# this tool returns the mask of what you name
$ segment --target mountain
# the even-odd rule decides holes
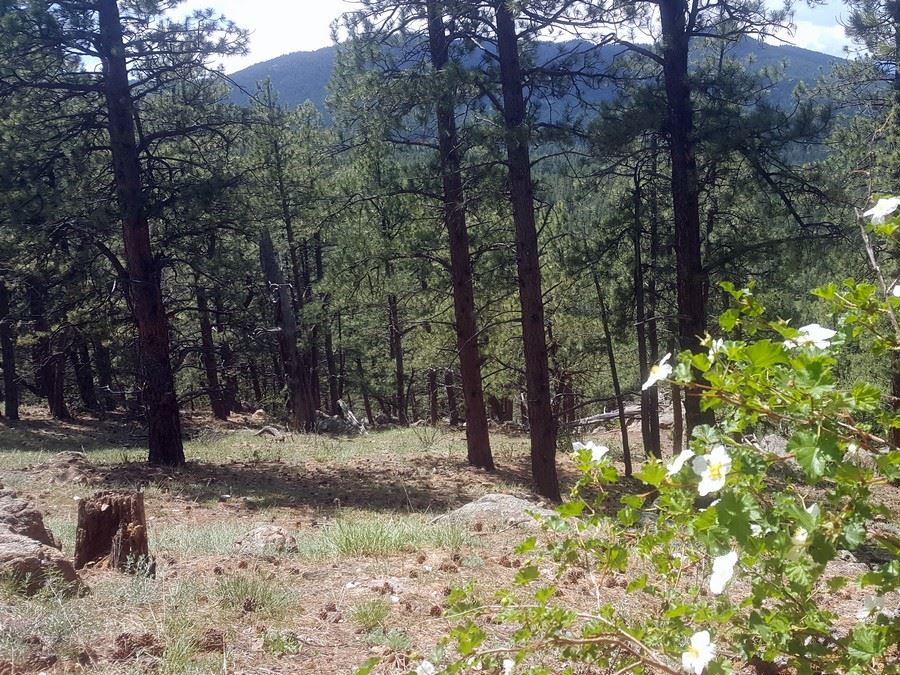
[[[289,53],[270,60],[255,64],[229,75],[236,86],[231,99],[242,105],[250,101],[246,92],[253,94],[256,90],[256,83],[270,78],[273,88],[278,94],[280,103],[288,107],[295,107],[309,100],[319,109],[324,111],[328,85],[334,66],[337,52],[336,47],[330,46],[314,51]]]
[[[292,108],[309,100],[320,110],[324,111],[328,83],[335,64],[336,48],[332,45],[315,51],[290,53],[253,65],[230,75],[236,86],[231,99],[240,104],[248,103],[247,91],[252,94],[256,89],[256,83],[269,78],[282,104]],[[784,78],[775,88],[772,95],[776,102],[783,103],[800,82],[813,83],[836,64],[842,62],[842,58],[792,46],[766,44],[755,40],[747,39],[734,46],[733,55],[749,64],[756,70],[786,64]],[[557,46],[551,43],[538,44],[537,60],[550,59],[557,52]],[[615,91],[610,87],[595,90],[595,100],[608,100]],[[608,60],[621,48],[611,47],[604,47]]]

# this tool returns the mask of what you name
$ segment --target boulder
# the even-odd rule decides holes
[[[281,527],[269,525],[255,527],[234,542],[234,549],[242,554],[256,555],[287,550],[296,548],[297,543],[294,537]]]
[[[51,532],[45,526],[42,515],[30,502],[11,490],[0,490],[0,527],[16,534],[22,535],[35,540],[47,546],[60,549],[61,545]]]
[[[449,520],[497,528],[512,526],[535,526],[539,523],[531,514],[547,517],[553,515],[554,511],[532,502],[506,494],[488,494],[445,515]]]
[[[71,562],[56,549],[23,535],[0,529],[0,577],[15,579],[23,584],[23,590],[29,594],[33,594],[55,578],[68,583],[72,591],[82,590],[83,586]]]

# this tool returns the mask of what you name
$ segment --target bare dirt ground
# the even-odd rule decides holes
[[[498,471],[490,474],[467,467],[462,433],[424,428],[389,431],[351,439],[290,435],[280,441],[253,433],[266,422],[241,416],[222,424],[200,415],[186,417],[188,466],[176,471],[145,466],[141,426],[118,416],[59,423],[33,410],[14,430],[0,426],[0,482],[33,498],[70,555],[74,542],[76,499],[100,489],[143,489],[157,571],[155,579],[96,569],[81,573],[91,592],[82,598],[64,599],[51,591],[31,600],[0,593],[0,673],[350,673],[368,657],[379,657],[379,673],[405,673],[430,655],[451,626],[444,615],[450,589],[474,580],[485,596],[510,583],[520,562],[511,552],[527,531],[511,524],[451,523],[440,515],[490,493],[505,493],[537,502],[530,489],[526,438],[495,433],[492,440]],[[286,550],[240,551],[234,543],[261,524],[280,527],[297,542]],[[625,576],[604,582],[604,600],[626,611],[644,611],[637,597],[625,594]],[[567,578],[560,591],[568,604],[590,608],[595,601],[587,579]],[[857,591],[845,589],[831,600],[837,610],[851,616],[862,600]],[[574,481],[574,466],[563,456],[560,465],[564,487]],[[617,448],[618,432],[613,430],[587,436]],[[59,461],[56,452],[83,451],[84,460]],[[632,439],[636,461],[643,458],[637,428]],[[884,497],[896,510],[899,491],[891,487]],[[621,491],[639,490],[637,482],[624,482]]]

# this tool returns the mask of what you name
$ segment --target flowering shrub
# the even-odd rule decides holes
[[[878,494],[900,479],[900,451],[887,440],[900,417],[878,388],[864,382],[842,388],[833,374],[842,348],[850,342],[881,353],[900,351],[900,334],[894,312],[900,306],[895,287],[881,279],[880,287],[851,280],[816,291],[834,313],[834,329],[812,324],[796,329],[784,321],[769,319],[749,288],[722,285],[734,302],[718,321],[725,337],[705,340],[708,352],[667,357],[651,373],[647,388],[667,379],[700,394],[703,408],[716,411],[717,425],[695,428],[689,447],[666,464],[651,458],[637,475],[647,489],[616,498],[608,487],[620,479],[603,446],[576,443],[572,457],[582,475],[567,502],[543,522],[546,544],[531,536],[516,549],[525,559],[514,584],[486,605],[465,588],[452,595],[456,624],[447,640],[459,658],[441,667],[423,661],[416,672],[571,673],[727,673],[751,663],[761,672],[852,673],[898,672],[900,635],[897,600],[900,583],[900,539],[889,526],[898,516],[879,503]],[[895,237],[900,221],[894,214],[900,203],[892,198],[867,212],[878,235]],[[586,578],[592,593],[577,600],[560,599],[563,580]],[[626,600],[610,601],[609,580],[627,578]],[[486,619],[498,626],[490,641],[484,627]],[[868,565],[844,563],[858,558]]]

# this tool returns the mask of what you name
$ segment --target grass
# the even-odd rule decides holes
[[[465,456],[465,442],[461,433],[438,429],[407,428],[382,431],[362,437],[335,437],[313,434],[290,434],[280,443],[266,436],[255,436],[253,432],[202,431],[185,442],[185,453],[189,462],[205,462],[219,464],[231,462],[284,462],[290,464],[300,464],[310,461],[338,463],[379,454],[402,456],[420,453],[425,449],[441,454]],[[59,452],[75,450],[85,452],[90,462],[96,465],[117,465],[145,461],[146,455],[142,440],[136,439],[134,445],[127,445],[96,437],[89,427],[80,427],[68,434],[54,433],[42,427],[30,427],[24,423],[17,428],[5,429],[0,437],[0,466],[11,470],[45,462]]]
[[[320,530],[297,532],[297,551],[272,552],[278,558],[298,557],[305,560],[318,561],[349,557],[370,557],[379,558],[427,548],[455,551],[470,543],[470,537],[463,525],[443,523],[433,525],[426,516],[419,514],[401,514],[388,516],[362,511],[348,511],[327,522]],[[171,553],[179,557],[228,555],[234,553],[234,542],[255,525],[251,521],[236,518],[232,520],[219,520],[196,524],[179,524],[158,529],[150,527],[150,546],[152,551]],[[263,513],[259,519],[263,521],[267,518]]]
[[[224,555],[233,553],[234,542],[253,527],[244,519],[235,519],[231,520],[218,520],[200,523],[181,523],[161,528],[149,527],[149,543],[151,551],[172,553],[178,557]]]
[[[365,637],[366,642],[372,645],[377,645],[386,647],[393,652],[400,653],[405,653],[410,651],[413,646],[413,641],[406,632],[396,628],[386,630],[382,627],[378,627],[367,633]]]
[[[392,471],[422,479],[421,454],[464,459],[465,446],[462,432],[423,428],[386,431],[352,439],[296,434],[278,442],[246,432],[203,431],[185,443],[190,466],[183,472],[144,468],[145,452],[139,439],[129,448],[128,427],[111,434],[112,421],[101,427],[36,420],[0,433],[0,469],[5,485],[33,496],[45,514],[45,523],[61,541],[67,556],[74,550],[76,511],[73,499],[103,487],[76,483],[48,484],[48,472],[15,470],[43,463],[62,450],[84,450],[89,462],[110,475],[110,486],[144,490],[149,520],[150,549],[157,561],[156,578],[97,570],[85,573],[90,595],[70,598],[50,590],[31,598],[18,595],[15,588],[0,584],[0,659],[21,668],[32,667],[37,657],[56,657],[63,668],[81,668],[84,672],[113,674],[153,672],[177,675],[224,672],[237,666],[253,668],[272,658],[296,659],[285,672],[302,672],[309,662],[318,664],[319,672],[349,672],[374,647],[406,654],[420,640],[418,623],[400,626],[401,613],[388,597],[340,592],[347,580],[400,574],[419,552],[461,552],[468,568],[482,567],[482,538],[471,536],[464,525],[442,521],[432,525],[435,513],[412,512],[414,500],[360,501],[362,508],[334,506],[327,484],[313,497],[295,490],[308,467],[313,487],[333,478],[345,492],[366,479],[365,466],[390,457],[390,465],[377,474],[386,489],[406,489],[408,477],[395,484]],[[233,543],[259,524],[280,523],[296,537],[297,549],[271,553],[238,567]],[[346,654],[325,665],[315,647],[323,629],[316,613],[326,601],[336,604],[349,625],[361,630]],[[153,635],[153,649],[125,660],[112,660],[117,635]],[[206,652],[204,632],[210,628],[228,631],[227,651]],[[442,581],[410,573],[409,587],[426,589]],[[455,488],[439,473],[436,488],[452,495]],[[517,449],[524,455],[526,442],[508,438],[510,457]],[[326,585],[311,583],[319,568],[329,568]],[[74,666],[88,655],[97,657],[90,666]],[[493,476],[490,490],[503,490],[500,479]],[[420,509],[435,508],[419,497]],[[309,517],[319,524],[308,528]],[[223,493],[232,497],[220,504]]]
[[[272,580],[259,576],[248,574],[238,574],[220,579],[214,590],[214,594],[220,606],[226,609],[238,611],[242,614],[255,614],[269,618],[278,618],[286,612],[290,604],[290,597],[281,585]]]
[[[429,548],[456,550],[468,543],[469,537],[464,527],[451,523],[431,524],[429,519],[419,513],[400,516],[381,516],[372,514],[360,513],[330,522],[323,530],[321,548],[335,557],[345,556],[364,557],[382,557]]]
[[[262,647],[264,651],[275,656],[296,655],[302,651],[303,645],[297,635],[291,631],[279,630],[269,630],[264,633],[262,640]]]
[[[356,603],[351,610],[351,619],[364,631],[368,633],[378,627],[382,627],[385,621],[390,614],[392,607],[390,602],[382,597],[376,597]]]

